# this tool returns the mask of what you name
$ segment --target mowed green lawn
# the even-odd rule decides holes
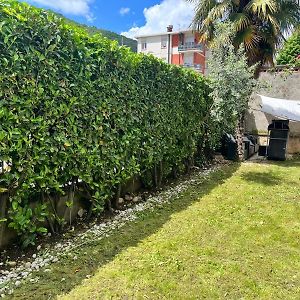
[[[94,269],[92,277],[82,281],[68,293],[57,298],[62,299],[213,299],[300,299],[300,159],[291,161],[274,163],[244,163],[240,166],[234,165],[212,174],[206,179],[199,180],[170,205],[169,209],[158,209],[157,212],[144,213],[135,224],[135,229],[144,232],[143,237],[128,247],[124,247],[104,264]],[[164,220],[159,226],[153,227],[160,218]],[[140,232],[131,232],[133,239]]]

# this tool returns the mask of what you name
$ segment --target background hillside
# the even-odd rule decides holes
[[[67,18],[61,14],[55,13],[58,17],[63,18],[66,22],[84,29],[90,34],[92,35],[101,33],[103,36],[108,38],[108,39],[117,41],[120,45],[122,45],[130,47],[133,52],[137,52],[137,41],[118,34],[114,32],[108,30],[100,29],[94,26],[86,26],[88,25],[78,23],[72,20]]]

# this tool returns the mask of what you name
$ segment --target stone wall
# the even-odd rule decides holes
[[[260,73],[259,79],[265,87],[257,92],[262,95],[274,98],[280,98],[292,100],[300,100],[300,71],[269,71]],[[255,95],[254,94],[249,104],[249,109],[246,115],[245,126],[246,132],[252,133],[256,133],[262,137],[260,140],[262,145],[266,144],[267,139],[262,136],[268,134],[268,126],[276,117],[260,111],[261,105],[261,101],[259,96]],[[288,147],[288,153],[292,154],[296,153],[300,153],[300,122],[290,122],[290,131]]]
[[[77,217],[79,210],[86,209],[86,204],[82,198],[77,194],[75,194],[72,207],[68,207],[66,204],[68,197],[67,196],[63,196],[53,201],[55,204],[57,213],[59,217],[64,219],[67,224],[71,224]],[[0,250],[11,244],[18,238],[16,232],[7,226],[7,222],[0,222]],[[8,199],[8,195],[5,193],[0,193],[0,220],[7,218]],[[34,206],[34,202],[31,206],[33,208]],[[43,226],[47,226],[46,222]]]
[[[64,219],[66,225],[70,225],[81,215],[80,211],[87,212],[89,206],[89,202],[84,194],[83,196],[81,192],[75,192],[72,206],[68,207],[67,203],[68,199],[68,195],[53,198],[53,202],[58,216]],[[7,222],[0,222],[0,250],[8,246],[16,241],[17,235],[15,231],[9,228]],[[137,193],[142,187],[141,178],[136,177],[131,179],[124,183],[121,190],[121,195]],[[8,197],[7,193],[0,193],[0,220],[7,218]],[[48,224],[44,224],[44,226],[48,227]],[[34,204],[31,205],[34,206]]]

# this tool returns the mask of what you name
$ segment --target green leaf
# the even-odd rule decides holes
[[[19,203],[17,201],[13,201],[12,204],[13,211],[14,209],[15,211],[18,209]]]

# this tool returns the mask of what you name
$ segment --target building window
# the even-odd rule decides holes
[[[184,39],[185,41],[184,33],[179,33],[179,45],[184,45]]]
[[[141,43],[141,47],[142,51],[147,50],[147,44],[146,40],[142,40]]]
[[[203,67],[202,64],[195,64],[194,67],[196,70],[203,71]]]
[[[161,40],[161,47],[162,49],[166,49],[167,47],[168,40],[166,36],[163,36]]]

